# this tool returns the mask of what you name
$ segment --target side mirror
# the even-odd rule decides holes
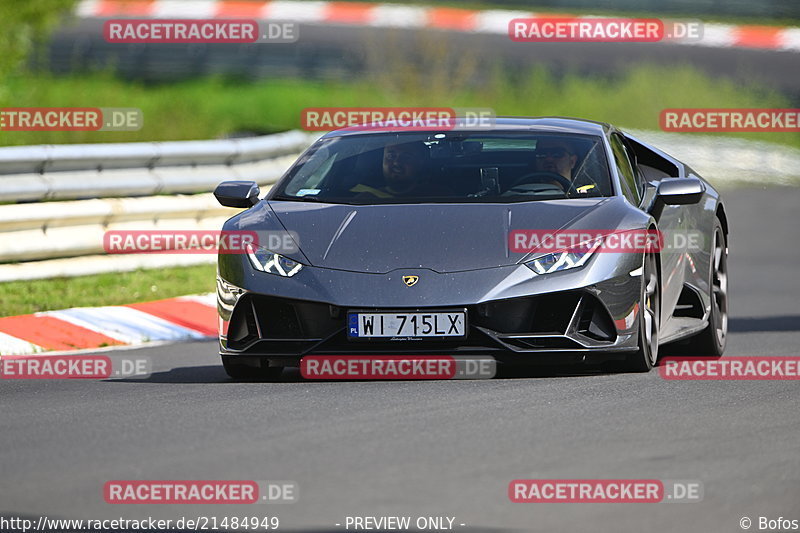
[[[652,207],[650,211],[656,219],[660,218],[663,208],[667,205],[689,205],[698,203],[701,199],[706,190],[705,186],[701,180],[697,178],[665,178],[660,181],[655,196]]]
[[[249,208],[258,203],[259,199],[260,190],[257,184],[251,181],[227,181],[219,184],[214,191],[214,195],[220,204],[227,207],[242,208]]]

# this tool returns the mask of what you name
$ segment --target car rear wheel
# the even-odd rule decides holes
[[[644,255],[641,289],[641,296],[639,306],[639,350],[627,357],[625,363],[625,370],[632,372],[647,372],[654,367],[658,359],[660,320],[660,285],[657,266],[657,255],[653,253],[648,253]]]
[[[281,375],[283,367],[269,367],[267,361],[258,361],[259,366],[252,366],[238,362],[232,357],[227,357],[223,356],[222,359],[223,366],[228,376],[237,381],[273,381],[278,379]]]
[[[722,355],[726,346],[728,326],[728,306],[727,243],[720,221],[715,219],[714,234],[710,270],[710,303],[709,324],[703,331],[690,339],[689,345],[684,348],[684,353],[688,355],[709,356],[718,357]]]

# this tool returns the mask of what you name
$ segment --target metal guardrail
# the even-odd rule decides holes
[[[75,199],[206,192],[225,179],[240,179],[245,176],[256,181],[266,182],[279,176],[285,168],[286,156],[294,157],[311,143],[315,136],[299,131],[291,131],[285,133],[249,138],[201,141],[67,145],[47,145],[0,148],[0,202]]]
[[[190,258],[173,255],[113,256],[103,257],[103,236],[107,230],[138,230],[219,229],[223,221],[234,213],[231,209],[220,206],[210,193],[221,181],[236,179],[252,180],[263,186],[273,184],[317,135],[296,131],[251,138],[204,141],[38,146],[0,148],[0,202],[16,202],[0,206],[0,276],[0,281],[38,278],[211,261],[213,256]]]
[[[247,179],[265,186],[274,183],[317,135],[296,131],[254,138],[207,141],[13,147],[0,148],[0,202],[30,202],[0,205],[0,282],[4,281],[78,275],[213,262],[215,255],[177,254],[103,255],[103,236],[107,230],[138,230],[219,229],[223,221],[235,212],[219,205],[209,192],[222,180]],[[718,186],[740,183],[800,184],[800,149],[739,139],[645,131],[635,131],[635,135],[677,156]]]

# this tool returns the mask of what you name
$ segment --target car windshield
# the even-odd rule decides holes
[[[360,134],[322,139],[301,157],[270,195],[270,199],[353,204],[456,202],[519,202],[586,197],[600,197],[613,195],[607,160],[600,137],[584,135],[546,134],[526,132],[459,132]]]

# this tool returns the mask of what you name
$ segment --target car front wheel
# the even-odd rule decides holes
[[[625,369],[630,372],[647,372],[654,367],[658,359],[660,320],[660,285],[657,264],[657,255],[653,253],[647,253],[644,257],[642,273],[641,294],[639,305],[639,349],[625,360]]]
[[[713,244],[711,251],[710,278],[710,310],[708,319],[709,323],[705,330],[690,339],[689,345],[684,348],[685,355],[690,355],[720,357],[723,353],[726,345],[728,326],[728,276],[727,261],[728,251],[726,238],[719,220],[715,220]]]

